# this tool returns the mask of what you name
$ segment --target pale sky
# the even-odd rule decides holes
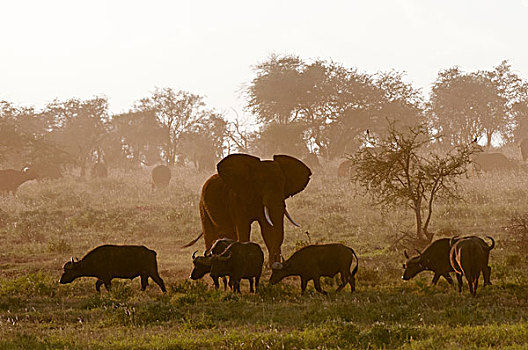
[[[209,107],[225,112],[229,119],[233,116],[232,107],[241,112],[245,102],[239,97],[240,91],[254,76],[252,67],[273,54],[295,54],[306,60],[318,58],[333,61],[370,73],[393,69],[406,72],[408,81],[428,91],[439,70],[458,65],[465,71],[491,69],[507,58],[518,74],[528,80],[528,0],[481,1],[441,0],[291,1],[212,0],[176,1],[122,1],[102,0],[82,1],[18,0],[2,2],[0,6],[0,98],[19,105],[41,107],[53,99],[86,98],[103,95],[108,96],[111,113],[127,111],[138,99],[148,96],[156,87],[168,87],[203,95]]]

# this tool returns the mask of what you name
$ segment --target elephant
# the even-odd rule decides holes
[[[212,175],[203,185],[199,206],[202,226],[202,233],[194,240],[182,247],[189,247],[198,241],[203,234],[206,250],[210,249],[212,245],[217,239],[228,238],[242,242],[250,241],[251,222],[258,221],[262,236],[269,254],[269,263],[280,262],[281,256],[281,247],[284,237],[284,215],[295,225],[299,226],[291,217],[286,208],[285,200],[290,197],[302,191],[307,185],[312,174],[311,169],[301,161],[293,157],[285,155],[274,155],[272,160],[261,160],[257,157],[246,154],[239,153],[227,156],[217,164],[217,174]]]

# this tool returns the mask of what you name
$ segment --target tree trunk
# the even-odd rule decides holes
[[[423,240],[425,236],[424,235],[424,231],[422,225],[422,220],[420,206],[418,205],[417,207],[416,205],[414,209],[415,211],[416,220],[417,236],[419,240]]]

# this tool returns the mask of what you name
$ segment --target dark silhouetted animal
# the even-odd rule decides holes
[[[351,178],[354,167],[354,163],[353,160],[348,159],[341,162],[338,167],[337,175],[338,177],[347,178]]]
[[[211,255],[211,268],[210,275],[214,278],[229,276],[234,292],[240,293],[240,283],[241,279],[248,279],[250,283],[250,292],[254,292],[258,287],[264,260],[264,255],[259,245],[251,242],[234,242],[226,248],[222,255]],[[255,289],[253,289],[253,281],[254,279]]]
[[[88,252],[79,262],[72,259],[64,265],[64,272],[60,279],[61,284],[70,283],[80,277],[97,277],[96,286],[98,292],[102,283],[108,291],[111,287],[111,280],[115,278],[133,279],[139,276],[141,277],[141,290],[144,290],[148,284],[148,277],[152,278],[159,286],[163,292],[167,292],[163,281],[159,275],[156,257],[156,252],[143,246],[127,245],[102,245]]]
[[[491,268],[488,264],[490,251],[495,247],[495,242],[493,238],[489,236],[486,237],[491,240],[491,244],[489,245],[481,238],[477,236],[466,236],[462,237],[456,236],[450,239],[450,244],[451,246],[456,242],[461,239],[470,239],[474,240],[480,244],[483,248],[485,252],[485,261],[486,267],[483,271],[484,286],[490,285],[492,284],[490,280],[491,272]]]
[[[485,247],[477,237],[459,238],[454,237],[451,241],[452,245],[450,252],[450,261],[457,278],[459,292],[462,292],[462,276],[465,276],[469,287],[470,293],[474,296],[476,296],[478,284],[478,280],[481,272],[485,275],[490,272],[488,264],[489,252],[494,246],[494,240],[490,237],[489,237],[493,242],[491,246]]]
[[[511,170],[515,170],[518,168],[516,164],[505,156],[504,154],[496,152],[492,153],[480,152],[482,153],[476,153],[472,156],[472,160],[474,168],[476,172],[506,171]]]
[[[211,267],[211,263],[212,255],[219,255],[224,252],[227,247],[236,241],[227,238],[223,238],[215,241],[209,252],[205,251],[203,256],[196,256],[196,252],[193,253],[193,269],[191,273],[190,278],[193,280],[201,279],[205,274],[210,273]],[[219,288],[218,278],[212,277],[215,288]],[[224,290],[227,289],[227,282],[225,278],[223,279],[224,285]]]
[[[404,270],[402,277],[403,280],[409,280],[422,271],[434,271],[434,276],[432,282],[434,286],[442,275],[450,285],[453,283],[452,278],[449,273],[453,271],[449,258],[449,254],[451,247],[449,238],[443,238],[435,241],[426,246],[417,256],[409,257],[406,251],[404,253],[407,260],[403,266]]]
[[[297,226],[286,209],[286,199],[302,191],[307,185],[310,179],[311,171],[304,163],[297,159],[286,155],[275,155],[272,160],[265,160],[246,154],[231,154],[217,164],[218,173],[210,177],[203,186],[199,205],[202,225],[202,232],[199,236],[183,247],[194,245],[203,234],[206,249],[210,248],[215,240],[225,237],[242,242],[250,241],[251,224],[255,221],[259,223],[261,234],[268,250],[270,263],[279,262],[281,255],[281,248],[284,237],[284,215]]]
[[[355,276],[358,270],[358,259],[353,249],[341,244],[310,245],[302,248],[294,253],[289,259],[282,263],[276,263],[272,265],[272,274],[270,280],[271,285],[279,282],[284,278],[290,276],[300,276],[301,280],[301,289],[303,293],[306,289],[308,281],[313,280],[315,288],[319,293],[328,294],[321,289],[320,276],[332,277],[340,272],[341,283],[337,289],[338,292],[349,283],[352,293],[355,289]],[[350,273],[351,265],[354,259],[356,260],[356,265]]]
[[[0,194],[4,193],[8,194],[11,193],[15,195],[19,186],[23,184],[24,182],[38,178],[38,173],[34,170],[30,168],[25,168],[24,170],[20,171],[12,169],[0,170]]]
[[[171,178],[171,172],[169,168],[167,166],[163,165],[158,165],[152,169],[152,189],[159,188],[163,188],[168,186]]]
[[[106,178],[108,175],[108,170],[105,164],[101,162],[96,162],[93,166],[91,172],[91,176],[95,178]]]
[[[528,160],[528,138],[526,138],[521,141],[520,146],[522,157],[525,162]]]

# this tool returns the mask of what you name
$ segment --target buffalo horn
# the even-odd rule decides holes
[[[283,268],[283,264],[279,262],[274,262],[271,266],[271,268],[275,270],[279,270]]]
[[[194,260],[196,256],[197,251],[194,251],[193,255],[192,256],[193,261]]]
[[[271,220],[269,215],[269,211],[267,207],[265,205],[264,207],[264,212],[266,220],[270,226],[274,226]]]
[[[409,256],[407,252],[405,251],[407,250],[404,250],[404,254],[407,259],[409,259]]]
[[[285,214],[287,218],[288,218],[291,223],[297,227],[299,227],[301,226],[292,219],[294,218],[292,218],[286,208],[285,210]]]
[[[226,256],[218,256],[218,259],[221,261],[226,261],[230,259],[232,254],[230,250]]]

